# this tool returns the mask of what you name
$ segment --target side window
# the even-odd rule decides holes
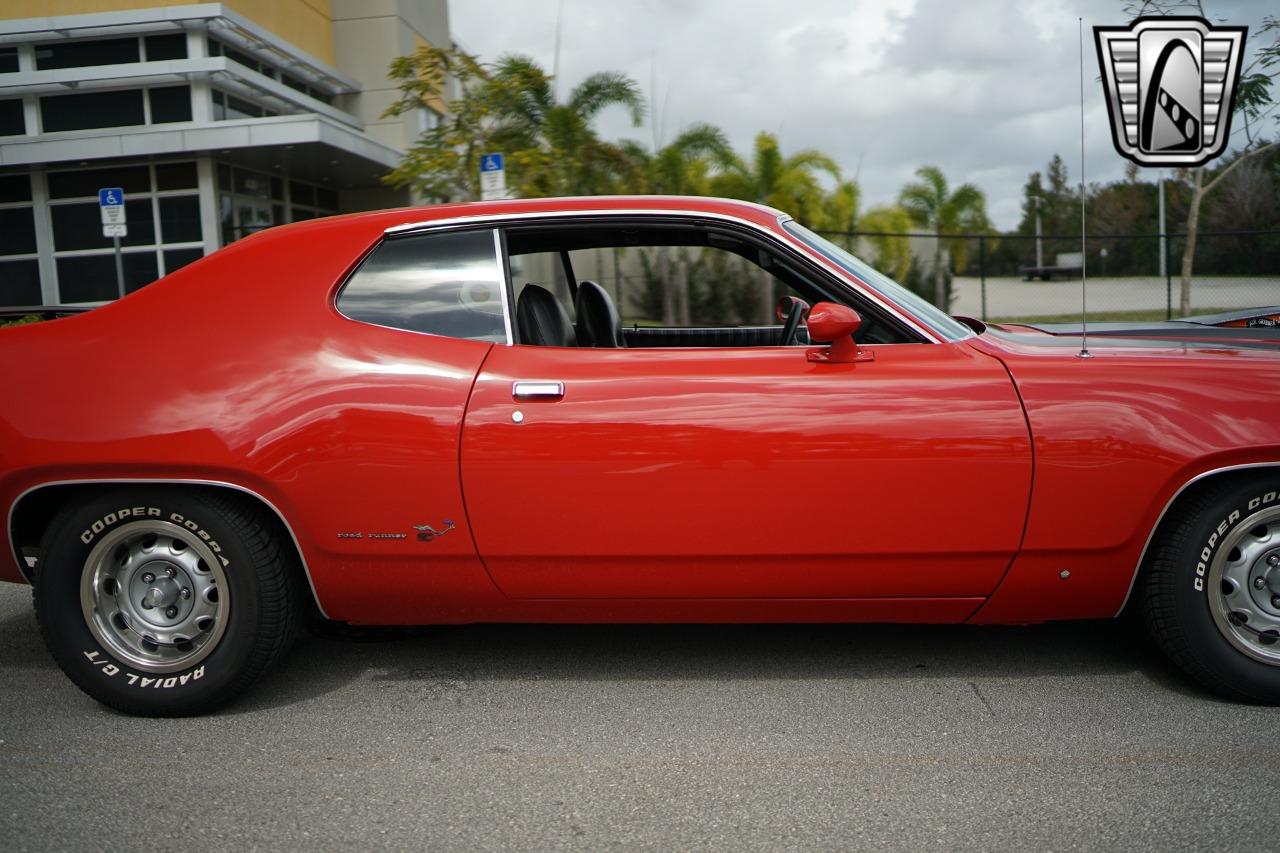
[[[337,310],[352,319],[382,326],[451,337],[498,342],[507,341],[502,295],[505,276],[496,256],[493,230],[411,235],[386,239],[369,255],[344,286],[337,299]]]
[[[519,305],[519,298],[525,286],[529,284],[536,284],[550,291],[572,317],[574,312],[571,290],[564,271],[563,261],[558,252],[533,252],[524,254],[510,256],[509,260],[515,303]]]
[[[783,295],[802,296],[767,269],[731,251],[713,246],[675,246],[610,247],[575,250],[570,253],[575,276],[599,282],[613,297],[625,328],[662,326],[706,328],[777,325],[775,313],[777,301]]]

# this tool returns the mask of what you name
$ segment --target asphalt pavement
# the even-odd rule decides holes
[[[215,716],[178,721],[123,718],[91,702],[62,675],[41,645],[26,588],[0,583],[0,846],[7,850],[538,850],[1020,849],[1065,850],[1273,850],[1278,710],[1224,703],[1188,687],[1121,623],[1085,623],[1016,628],[876,626],[473,626],[303,641],[285,664],[237,705]]]

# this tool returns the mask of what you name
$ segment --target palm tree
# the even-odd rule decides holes
[[[896,281],[904,281],[910,270],[912,258],[910,248],[910,238],[902,235],[911,229],[911,218],[903,208],[895,205],[881,205],[869,209],[858,221],[860,231],[864,234],[874,250],[873,266]]]
[[[672,142],[652,153],[639,143],[628,141],[621,145],[636,165],[636,190],[645,193],[685,195],[707,195],[709,191],[709,175],[714,165],[728,163],[734,155],[722,130],[701,122],[689,127]],[[686,325],[691,321],[688,272],[677,288],[669,248],[664,246],[657,249],[655,261],[648,266],[656,269],[661,295],[663,322],[669,325]]]
[[[859,185],[853,181],[840,181],[825,198],[822,217],[811,226],[826,231],[848,251],[857,251],[858,236],[867,240],[874,251],[872,265],[892,278],[902,280],[910,268],[910,253],[909,238],[901,235],[910,229],[911,223],[905,211],[896,206],[875,206],[863,213],[860,208],[861,194]]]
[[[860,220],[861,188],[855,181],[839,181],[833,190],[824,198],[821,221],[809,223],[810,227],[816,227],[846,233],[858,231],[861,224]],[[845,249],[850,249],[852,245],[845,245]]]
[[[962,231],[973,232],[989,230],[990,225],[985,210],[985,195],[975,186],[966,182],[951,192],[946,178],[937,166],[922,166],[915,173],[919,180],[903,187],[899,197],[899,203],[915,225],[929,228],[936,238],[933,265],[935,280],[934,303],[945,311],[949,309],[948,270],[943,263],[943,249],[945,244],[957,266],[962,266],[965,249],[963,241],[953,238],[948,240],[945,235]]]
[[[800,221],[808,223],[822,217],[825,195],[818,176],[824,173],[839,181],[840,169],[830,157],[814,149],[804,149],[786,157],[782,153],[777,139],[773,134],[762,132],[756,135],[751,163],[735,155],[722,165],[722,171],[711,180],[711,187],[716,194],[764,204],[790,212]],[[773,321],[773,278],[762,268],[759,273],[762,298],[760,315],[765,322]]]
[[[484,95],[498,121],[490,139],[502,150],[510,151],[518,183],[519,196],[581,195],[614,192],[631,177],[629,171],[633,164],[620,146],[600,139],[591,123],[607,107],[620,106],[628,110],[635,125],[640,124],[646,108],[637,83],[616,71],[591,74],[570,92],[566,101],[556,101],[552,78],[529,57],[509,55],[499,59],[486,82]]]
[[[712,187],[718,194],[768,205],[791,212],[800,220],[807,223],[819,216],[825,194],[818,177],[822,172],[839,181],[840,169],[830,157],[814,149],[805,149],[783,157],[778,140],[773,134],[762,132],[756,136],[751,163],[735,155],[723,164],[723,172],[712,180]]]
[[[699,123],[687,128],[672,142],[655,151],[651,151],[638,142],[624,141],[621,146],[637,164],[637,191],[654,194],[706,195],[710,190],[709,177],[712,167],[729,162],[734,156],[723,131],[709,124]]]
[[[552,78],[530,58],[508,54],[491,66],[462,50],[423,46],[412,54],[392,61],[390,74],[401,94],[382,115],[399,116],[427,107],[446,107],[449,118],[421,135],[398,166],[383,179],[391,185],[409,187],[430,198],[473,199],[480,195],[478,161],[485,152],[500,151],[507,156],[509,185],[517,196],[588,194],[614,191],[631,178],[632,162],[619,146],[600,139],[591,124],[606,107],[623,106],[638,125],[644,113],[644,102],[634,81],[613,71],[593,74],[576,86],[563,103],[556,99]],[[458,97],[448,98],[445,81],[454,80]]]

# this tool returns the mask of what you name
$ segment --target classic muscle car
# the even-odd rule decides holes
[[[233,699],[273,664],[308,617],[358,625],[500,622],[761,622],[882,621],[989,624],[1111,617],[1136,606],[1164,651],[1203,687],[1239,701],[1280,701],[1280,356],[1272,328],[1167,327],[1159,334],[1081,336],[952,319],[775,209],[717,199],[641,197],[493,202],[354,214],[275,228],[238,242],[120,300],[87,313],[0,330],[1,578],[33,585],[37,618],[54,659],[89,696],[126,713],[197,714]]]

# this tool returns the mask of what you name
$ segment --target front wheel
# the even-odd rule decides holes
[[[171,716],[208,712],[230,701],[248,687],[282,655],[295,634],[299,610],[294,572],[269,520],[246,502],[209,492],[147,488],[103,493],[63,510],[51,524],[43,540],[32,591],[37,617],[51,654],[74,683],[97,701],[128,714]]]
[[[1201,685],[1225,697],[1240,701],[1280,704],[1280,484],[1274,477],[1209,488],[1187,499],[1160,529],[1147,561],[1142,603],[1147,625],[1158,644],[1171,659]]]

